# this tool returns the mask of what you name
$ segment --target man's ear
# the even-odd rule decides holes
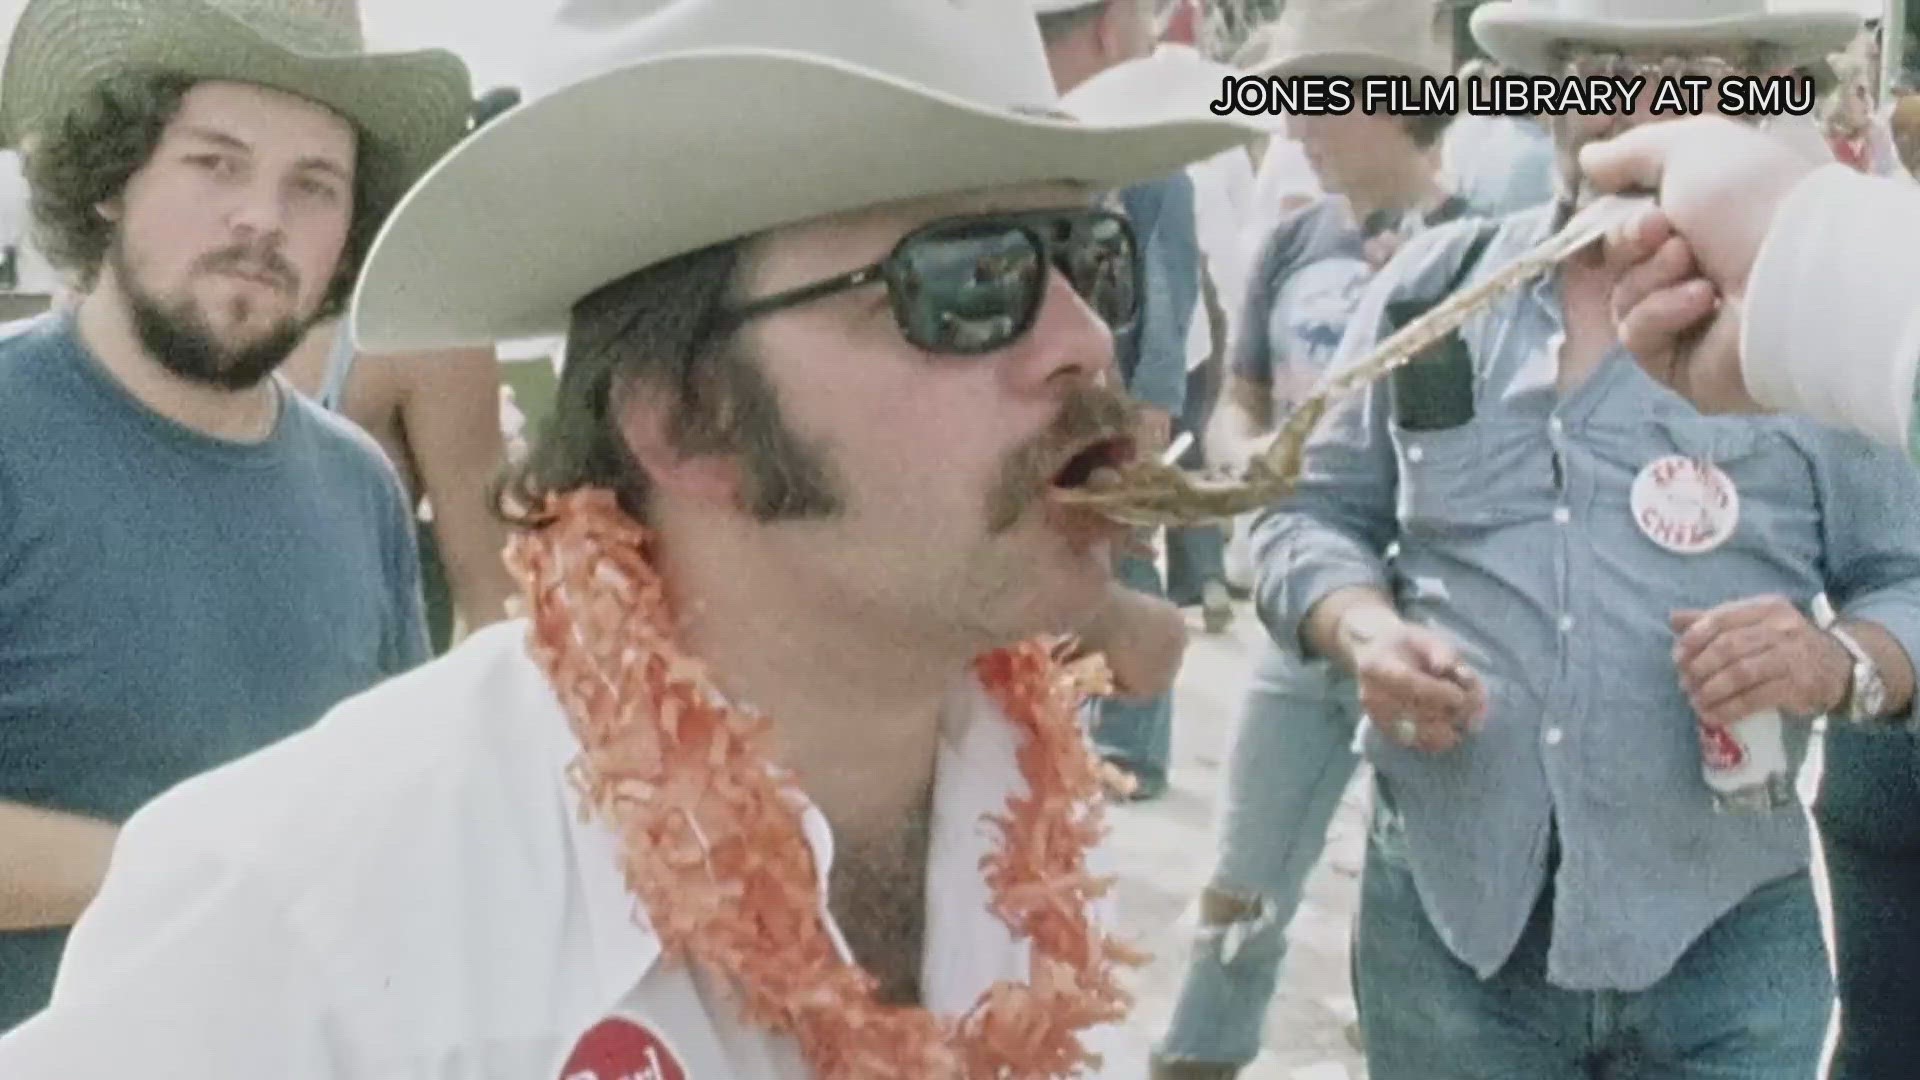
[[[618,428],[636,465],[644,471],[649,487],[660,496],[717,508],[736,505],[741,479],[737,456],[722,452],[688,452],[674,445],[671,435],[671,404],[665,395],[649,388],[631,387],[615,397]]]

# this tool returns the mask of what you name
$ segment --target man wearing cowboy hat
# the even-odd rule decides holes
[[[1613,237],[1608,258],[1623,268],[1614,301],[1622,337],[1648,372],[1708,412],[1756,412],[1775,407],[1844,425],[1920,457],[1920,439],[1912,422],[1920,335],[1915,329],[1913,236],[1920,232],[1920,197],[1911,184],[1860,176],[1841,163],[1815,167],[1787,156],[1763,138],[1721,118],[1703,118],[1630,133],[1583,153],[1583,162],[1597,188],[1636,186],[1660,191],[1661,207]],[[1911,975],[1920,958],[1920,858],[1914,841],[1920,809],[1915,780],[1920,738],[1885,739],[1831,726],[1816,815],[1831,895],[1841,1020],[1829,1076],[1841,1080],[1903,1075],[1920,1056]]]
[[[1199,899],[1200,929],[1168,1030],[1157,1049],[1156,1078],[1230,1078],[1254,1059],[1306,877],[1318,862],[1334,812],[1360,759],[1350,748],[1358,715],[1353,683],[1322,661],[1306,664],[1275,644],[1258,657],[1230,753],[1219,857],[1211,880]],[[1369,115],[1356,111],[1342,116],[1288,116],[1288,133],[1301,141],[1325,195],[1283,218],[1265,238],[1244,296],[1229,397],[1242,430],[1263,438],[1321,378],[1366,284],[1408,236],[1473,210],[1441,185],[1433,151],[1454,118],[1449,114]],[[1273,52],[1254,76],[1447,77],[1449,57],[1432,0],[1334,0],[1289,6],[1271,30]],[[1262,565],[1255,575],[1277,573],[1280,567]]]
[[[0,971],[0,1029],[44,1005],[68,927],[92,897],[119,824],[167,787],[304,728],[340,700],[424,658],[411,530],[390,467],[365,437],[310,407],[272,375],[311,323],[343,308],[374,229],[406,185],[462,133],[469,93],[465,68],[452,54],[366,55],[352,11],[249,0],[33,0],[14,29],[0,89],[0,123],[24,153],[39,238],[82,287],[76,303],[0,346],[0,734]]]
[[[1591,253],[1468,320],[1460,332],[1473,374],[1469,411],[1444,423],[1402,422],[1394,389],[1383,384],[1334,409],[1310,447],[1301,489],[1256,528],[1295,561],[1263,583],[1262,606],[1283,640],[1357,677],[1378,798],[1354,947],[1357,994],[1372,1076],[1385,1080],[1492,1076],[1809,1077],[1816,1074],[1833,996],[1811,879],[1807,821],[1791,787],[1814,715],[1881,731],[1907,722],[1920,637],[1920,476],[1899,456],[1828,428],[1788,420],[1708,418],[1645,374],[1613,337],[1610,270]],[[1770,74],[1827,52],[1852,34],[1852,16],[1772,14],[1730,1],[1698,6],[1491,3],[1474,14],[1475,37],[1501,64],[1539,75]],[[1370,287],[1340,352],[1349,360],[1373,349],[1388,304],[1453,288],[1477,228],[1447,227],[1414,239]],[[1565,209],[1548,206],[1501,220],[1468,284],[1548,236]],[[1581,144],[1657,118],[1634,115],[1550,117],[1569,195]],[[1750,763],[1766,778],[1720,803],[1703,773]],[[1815,621],[1804,612],[1823,593],[1839,616]],[[1761,735],[1779,723],[1771,763]],[[1391,574],[1377,553],[1398,544]]]
[[[50,1008],[0,1043],[0,1076],[559,1077],[895,1078],[1079,1075],[1127,1009],[1118,974],[1130,955],[1102,926],[1097,772],[1077,721],[1075,680],[1044,639],[1067,630],[1108,643],[1137,601],[1110,576],[1116,528],[1052,497],[1132,453],[1133,410],[1112,380],[1111,331],[1138,313],[1138,258],[1125,220],[1098,207],[1099,192],[1177,169],[1249,138],[1246,127],[1209,116],[1089,122],[1064,110],[1025,0],[873,0],[851,18],[840,0],[673,0],[589,34],[556,33],[552,70],[569,73],[461,144],[412,190],[375,245],[352,309],[355,337],[368,352],[425,349],[569,332],[556,412],[502,503],[521,525],[509,553],[526,590],[527,619],[482,630],[444,657],[342,705],[310,730],[161,797],[129,823],[100,897],[77,929]],[[498,250],[517,252],[513,275],[470,272]]]

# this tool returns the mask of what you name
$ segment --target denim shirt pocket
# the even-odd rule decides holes
[[[1474,495],[1482,488],[1475,465],[1480,444],[1480,427],[1474,421],[1451,429],[1411,431],[1389,421],[1399,480],[1397,514],[1403,532],[1411,536],[1434,535],[1473,528],[1481,524],[1487,507]]]
[[[1546,491],[1551,484],[1544,438],[1533,448],[1531,426],[1514,420],[1478,418],[1461,426],[1442,430],[1407,430],[1389,421],[1398,472],[1397,518],[1402,534],[1409,540],[1466,540],[1526,518],[1530,504],[1540,501],[1534,486]],[[1540,475],[1532,478],[1526,462],[1538,463]]]

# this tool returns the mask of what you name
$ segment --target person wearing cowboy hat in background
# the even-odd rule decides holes
[[[1275,644],[1259,654],[1233,739],[1222,801],[1220,849],[1213,877],[1199,899],[1199,932],[1168,1030],[1156,1048],[1155,1077],[1232,1077],[1254,1060],[1303,886],[1324,848],[1331,821],[1360,758],[1351,749],[1358,717],[1353,683],[1324,661],[1303,662]],[[1363,288],[1407,236],[1476,211],[1442,186],[1434,151],[1453,118],[1450,114],[1368,115],[1356,109],[1345,116],[1288,116],[1288,135],[1301,141],[1327,194],[1282,219],[1265,239],[1241,304],[1230,397],[1243,437],[1261,444],[1299,398],[1320,381]],[[1273,28],[1273,52],[1255,76],[1447,77],[1450,60],[1433,0],[1333,0],[1289,6]]]
[[[97,889],[119,826],[145,802],[183,780],[295,733],[344,698],[417,663],[426,655],[409,518],[392,470],[368,438],[307,404],[273,374],[308,326],[343,309],[374,231],[409,182],[462,134],[469,97],[466,69],[451,53],[366,54],[354,12],[339,5],[223,0],[32,0],[20,15],[0,79],[0,123],[23,151],[39,238],[80,285],[75,304],[0,345],[0,715],[0,1029],[44,1005],[68,929]]]
[[[1493,215],[1514,212],[1545,203],[1553,197],[1555,168],[1552,142],[1541,117],[1529,115],[1470,115],[1463,116],[1450,128],[1443,145],[1443,170],[1461,195]],[[1470,80],[1502,77],[1509,74],[1483,56],[1462,63],[1457,78],[1463,94]]]
[[[1174,209],[1178,217],[1156,210],[1155,241],[1148,244],[1151,277],[1170,285],[1150,292],[1149,319],[1169,305],[1193,301],[1187,320],[1180,412],[1171,429],[1194,436],[1176,463],[1183,468],[1202,468],[1207,460],[1205,439],[1218,395],[1220,359],[1226,349],[1227,329],[1219,295],[1236,295],[1246,259],[1243,234],[1253,179],[1251,146],[1232,148],[1184,170]],[[1222,79],[1244,73],[1203,56],[1192,44],[1201,14],[1197,0],[1163,5],[1152,54],[1123,62],[1075,85],[1072,97],[1107,94],[1106,83],[1115,78],[1144,100],[1166,95],[1217,98]],[[1180,607],[1199,607],[1208,633],[1223,632],[1233,616],[1225,579],[1223,531],[1209,524],[1168,529],[1165,534],[1165,596]],[[1122,354],[1122,366],[1164,368],[1172,342],[1165,332],[1136,337]],[[1103,732],[1110,746],[1137,746],[1139,731],[1125,731],[1138,716],[1108,717]],[[1061,39],[1091,31],[1094,21],[1085,16],[1058,24]],[[1169,387],[1162,369],[1137,381],[1163,394]],[[1144,202],[1156,202],[1164,183],[1149,197],[1132,198],[1137,224],[1145,224]],[[1140,360],[1142,338],[1154,347],[1150,363]],[[1180,225],[1191,202],[1192,235]],[[1162,330],[1178,323],[1161,315]],[[1261,117],[1261,128],[1276,127],[1269,118]],[[1165,774],[1164,754],[1156,771]]]
[[[1920,235],[1920,191],[1911,182],[1863,175],[1841,162],[1816,167],[1724,118],[1700,118],[1628,133],[1584,150],[1581,160],[1597,190],[1657,190],[1660,205],[1609,238],[1608,259],[1621,273],[1612,304],[1622,337],[1648,372],[1707,412],[1741,414],[1780,410],[1851,428],[1920,459],[1920,429],[1913,422],[1920,343],[1913,236]],[[1872,736],[1835,720],[1826,733],[1821,789],[1815,805],[1831,899],[1841,1025],[1828,1073],[1833,1080],[1905,1076],[1919,1058],[1912,973],[1920,959],[1920,851],[1914,840],[1920,820],[1920,736]]]
[[[1171,440],[1175,419],[1183,413],[1186,382],[1186,343],[1199,299],[1199,258],[1192,179],[1180,170],[1130,185],[1116,195],[1140,239],[1145,285],[1141,314],[1135,325],[1115,335],[1116,360],[1127,389],[1141,405],[1143,451],[1155,454]],[[1106,71],[1151,57],[1156,31],[1154,0],[1030,0],[1058,90],[1068,95]],[[1107,767],[1112,795],[1139,802],[1159,798],[1168,788],[1173,722],[1171,693],[1145,701],[1105,698],[1090,705],[1092,736]],[[1120,581],[1148,596],[1163,597],[1165,590],[1156,556],[1137,550],[1122,554],[1116,564]],[[1153,532],[1141,529],[1139,548],[1145,548]]]
[[[873,0],[853,17],[838,0],[671,0],[586,33],[554,32],[550,81],[443,158],[381,231],[354,298],[352,333],[369,353],[569,333],[556,413],[503,497],[529,617],[482,630],[433,662],[344,703],[307,731],[162,795],[124,830],[104,888],[75,931],[50,1007],[0,1042],[0,1076],[369,1077],[957,1077],[1078,1075],[1127,1010],[1117,974],[1130,955],[1101,927],[1098,772],[1075,715],[1075,672],[1054,660],[1048,636],[1159,608],[1113,582],[1111,551],[1126,531],[1052,497],[1132,447],[1136,411],[1113,381],[1112,331],[1138,313],[1138,257],[1125,219],[1099,207],[1098,192],[1178,169],[1252,137],[1244,123],[1164,106],[1134,118],[1077,119],[1055,90],[1027,0]],[[473,274],[484,254],[515,250],[516,274]],[[1101,1074],[1139,1075],[1116,1053]]]
[[[1905,460],[1847,434],[1791,420],[1709,418],[1648,377],[1613,337],[1610,270],[1590,252],[1467,321],[1459,335],[1471,368],[1470,409],[1410,423],[1387,383],[1335,407],[1308,448],[1301,487],[1256,527],[1256,540],[1293,560],[1261,582],[1260,603],[1282,641],[1333,661],[1358,679],[1377,796],[1354,946],[1356,993],[1372,1077],[1384,1080],[1489,1076],[1810,1077],[1817,1071],[1833,996],[1811,874],[1809,828],[1791,786],[1814,715],[1890,731],[1910,716],[1913,648],[1920,645],[1920,478]],[[1474,37],[1497,60],[1530,75],[1772,73],[1827,53],[1852,34],[1854,16],[1769,14],[1756,4],[1542,3],[1484,5],[1473,16]],[[1546,207],[1501,219],[1493,233],[1451,225],[1414,238],[1368,289],[1336,364],[1370,352],[1388,303],[1468,284],[1549,235],[1566,209]],[[1754,797],[1721,812],[1704,777],[1705,745],[1724,746],[1727,725],[1774,710],[1782,715],[1783,765]],[[1564,198],[1574,198],[1580,145],[1656,120],[1643,97],[1633,115],[1552,117]],[[1477,272],[1455,279],[1476,236],[1491,235]],[[1819,626],[1801,611],[1823,593],[1840,619]],[[1377,553],[1398,542],[1391,576]]]
[[[1186,341],[1186,375],[1179,429],[1193,434],[1192,442],[1175,463],[1187,470],[1208,468],[1211,424],[1220,395],[1230,324],[1221,296],[1237,295],[1246,259],[1244,236],[1252,192],[1254,159],[1247,148],[1235,148],[1185,170],[1192,187],[1199,294]],[[1225,553],[1228,531],[1219,522],[1171,528],[1165,532],[1166,596],[1180,607],[1199,607],[1207,633],[1225,633],[1233,618],[1232,597],[1227,580]],[[1162,6],[1155,56],[1177,55],[1212,66],[1222,77],[1239,74],[1233,68],[1204,59],[1196,47],[1203,15],[1201,0],[1175,0]]]

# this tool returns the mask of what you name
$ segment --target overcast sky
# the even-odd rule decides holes
[[[379,47],[404,48],[435,46],[450,48],[464,58],[471,69],[476,90],[521,82],[529,49],[537,48],[545,22],[560,0],[361,0],[364,24],[371,42]],[[1879,14],[1887,0],[1775,0],[1780,8],[1860,11],[1864,14]],[[0,13],[4,13],[6,32],[10,33],[16,15],[25,5],[25,0],[0,0]]]
[[[520,83],[528,48],[536,47],[546,20],[559,4],[556,0],[362,0],[363,22],[371,44],[383,48],[444,47],[459,53],[471,68],[476,92],[498,85]]]
[[[526,50],[536,45],[545,22],[560,0],[361,0],[363,23],[371,43],[381,48],[445,47],[461,55],[472,70],[477,90],[519,81]],[[4,36],[8,36],[27,0],[0,0],[0,18],[4,18]]]

